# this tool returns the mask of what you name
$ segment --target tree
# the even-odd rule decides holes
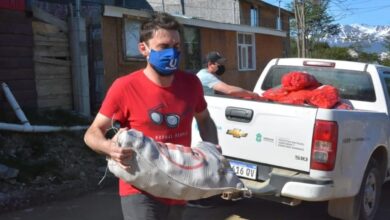
[[[355,60],[351,55],[348,48],[338,47],[333,47],[326,50],[322,53],[320,54],[325,58],[329,59],[344,60],[354,61]]]
[[[390,34],[389,34],[385,37],[384,41],[384,45],[387,50],[387,52],[386,50],[387,54],[386,58],[385,58],[379,62],[381,63],[381,64],[386,66],[390,66]]]
[[[374,53],[360,52],[359,55],[358,61],[361,62],[374,63],[378,63],[378,59],[379,60],[378,54]]]
[[[390,68],[390,59],[384,59],[384,60],[379,63],[386,66],[389,66]]]
[[[296,36],[297,41],[296,41],[298,57],[305,57],[306,45],[305,34],[306,30],[305,23],[305,4],[304,0],[294,0],[293,5],[295,14]]]
[[[385,47],[387,50],[388,54],[390,54],[390,34],[389,34],[385,37],[384,42]]]
[[[307,9],[308,12],[306,17],[307,25],[306,24],[307,29],[306,31],[309,44],[308,47],[309,51],[311,51],[315,43],[319,43],[320,39],[328,35],[329,36],[336,35],[340,32],[340,28],[338,24],[333,24],[334,18],[330,16],[327,12],[329,5],[330,0],[322,0],[319,4],[309,3]]]
[[[328,44],[324,42],[319,42],[321,43],[315,43],[313,46],[313,51],[311,55],[311,57],[316,58],[330,59],[343,60],[349,60],[351,61],[355,60],[350,53],[350,52],[348,48],[340,47],[330,47]]]
[[[311,49],[315,43],[319,42],[319,40],[327,35],[334,35],[338,34],[340,30],[338,24],[333,24],[334,18],[327,13],[329,6],[330,0],[294,0],[289,7],[292,8],[295,14],[295,21],[291,25],[292,31],[293,29],[292,36],[295,32],[297,41],[297,47],[298,57],[307,57],[312,49]]]

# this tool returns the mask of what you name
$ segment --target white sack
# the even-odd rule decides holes
[[[224,193],[234,193],[247,191],[247,189],[231,168],[229,162],[222,155],[216,145],[208,142],[200,142],[198,145],[191,148],[173,144],[165,144],[160,142],[156,142],[139,131],[132,129],[118,135],[118,144],[122,147],[130,147],[134,150],[132,158],[126,164],[130,165],[130,170],[126,171],[113,160],[108,159],[108,168],[114,175],[142,190],[158,197],[185,200],[193,200],[205,198]]]

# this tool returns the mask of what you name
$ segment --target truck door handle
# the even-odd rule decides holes
[[[252,120],[253,116],[253,110],[249,109],[242,108],[236,107],[227,107],[225,110],[225,117],[229,120],[233,121],[249,123]]]

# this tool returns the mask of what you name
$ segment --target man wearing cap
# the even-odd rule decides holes
[[[201,82],[203,86],[204,94],[208,95],[212,95],[218,93],[232,96],[237,97],[254,98],[258,97],[258,94],[242,88],[224,83],[219,78],[225,71],[224,64],[226,60],[219,52],[213,51],[208,53],[206,57],[205,62],[206,67],[198,72],[197,75]]]

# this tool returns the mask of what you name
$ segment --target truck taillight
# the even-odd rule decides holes
[[[330,121],[317,120],[315,124],[313,139],[312,145],[311,162],[311,169],[321,170],[325,171],[329,171],[333,170],[335,163],[337,150],[338,130],[338,126],[336,122]]]

